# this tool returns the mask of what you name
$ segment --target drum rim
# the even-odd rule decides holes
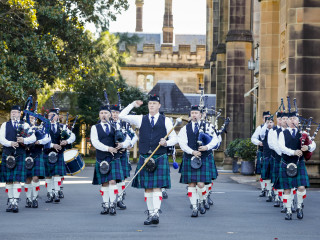
[[[63,157],[64,155],[64,153],[72,150],[76,150],[78,152],[76,156],[75,156],[69,160],[66,161],[64,158],[64,162],[67,163],[68,163],[74,160],[78,157],[80,153],[78,149],[74,148],[66,150],[63,152]]]
[[[83,166],[80,170],[76,171],[78,172],[71,173],[67,173],[68,176],[73,176],[78,174],[82,171],[83,171],[85,167],[85,162]]]

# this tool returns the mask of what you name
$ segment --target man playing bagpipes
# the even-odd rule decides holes
[[[26,152],[25,145],[31,144],[36,141],[35,133],[29,132],[29,124],[25,122],[20,120],[21,114],[21,110],[20,106],[12,106],[10,113],[10,120],[6,122],[1,125],[0,134],[0,142],[3,146],[3,150],[1,166],[1,174],[0,176],[1,182],[6,182],[6,191],[8,194],[8,201],[9,207],[5,210],[8,212],[12,212],[16,213],[19,211],[18,206],[18,201],[20,196],[21,190],[21,185],[20,183],[25,181],[26,177],[26,170],[25,166]]]
[[[256,167],[255,173],[261,175],[261,171],[263,155],[263,144],[260,137],[260,133],[261,129],[263,126],[263,124],[261,124],[261,125],[257,127],[254,133],[251,138],[251,142],[256,145],[258,146],[257,156]],[[266,184],[262,178],[260,176],[261,194],[258,196],[262,197],[266,196]],[[269,111],[265,111],[267,112],[263,112],[263,122],[265,122],[265,119],[271,116]]]
[[[148,209],[148,216],[144,223],[146,225],[155,224],[159,224],[159,216],[162,198],[161,188],[171,189],[170,170],[167,153],[167,146],[174,146],[177,142],[177,137],[175,132],[173,131],[174,127],[170,119],[158,113],[161,106],[160,101],[160,97],[157,95],[150,95],[149,97],[148,106],[149,114],[145,115],[128,115],[133,108],[141,106],[143,102],[139,100],[135,101],[122,110],[119,116],[120,119],[130,123],[140,129],[139,134],[139,151],[140,155],[132,185],[134,188],[145,189],[145,193],[144,194]],[[168,136],[169,137],[168,141],[164,138]],[[141,166],[147,166],[144,168]]]
[[[212,149],[220,144],[218,137],[214,134],[212,138],[206,145],[199,144],[199,133],[201,128],[203,134],[208,134],[209,130],[211,126],[207,129],[205,122],[201,120],[201,110],[199,106],[192,106],[190,111],[191,121],[181,129],[178,135],[179,144],[184,153],[182,162],[180,183],[188,184],[188,196],[190,200],[192,209],[192,213],[191,217],[198,217],[198,210],[202,214],[206,214],[205,202],[205,198],[207,191],[205,184],[211,184],[212,179],[216,179],[216,172],[215,165],[213,165],[213,158]]]
[[[302,220],[303,216],[303,200],[306,196],[306,189],[309,185],[309,180],[305,164],[303,152],[313,152],[317,146],[313,140],[309,145],[305,145],[301,140],[302,134],[297,127],[299,124],[299,120],[297,112],[290,112],[289,110],[288,128],[279,134],[279,146],[282,152],[282,159],[280,167],[279,174],[278,184],[279,188],[284,189],[283,202],[287,210],[285,220],[292,220],[292,216],[291,203],[293,199],[290,195],[291,189],[296,188],[298,189],[297,194],[297,218]]]
[[[27,146],[26,172],[26,176],[27,178],[25,182],[24,187],[26,194],[26,208],[38,208],[38,194],[40,190],[40,185],[39,178],[44,179],[46,175],[45,168],[45,162],[43,156],[43,150],[44,146],[51,141],[48,128],[46,132],[46,126],[50,126],[49,121],[37,113],[37,101],[34,108],[35,109],[30,110],[30,114],[27,114],[29,119],[31,129],[35,134],[37,141],[32,144]],[[40,119],[42,121],[41,125],[37,125],[37,119]],[[45,124],[45,120],[47,124],[49,125]]]
[[[75,134],[70,131],[64,124],[59,124],[59,116],[60,108],[54,108],[49,110],[48,118],[51,122],[50,133],[51,141],[48,145],[44,152],[44,156],[46,171],[46,176],[47,198],[46,203],[56,202],[55,203],[60,202],[59,194],[61,183],[62,176],[66,176],[66,170],[63,153],[65,151],[67,144],[72,144],[75,140]],[[69,138],[65,140],[62,140],[62,131],[67,131]]]
[[[93,179],[93,185],[101,185],[101,193],[103,201],[101,214],[105,214],[116,215],[116,201],[118,190],[117,183],[124,181],[124,176],[123,169],[121,165],[120,154],[118,154],[118,151],[123,148],[127,148],[130,143],[130,138],[126,135],[125,141],[116,143],[116,130],[114,126],[110,123],[110,119],[111,115],[109,106],[108,105],[100,107],[99,115],[100,123],[92,126],[90,136],[92,144],[96,149],[96,161]]]

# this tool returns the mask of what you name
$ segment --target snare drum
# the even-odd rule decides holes
[[[85,164],[83,160],[81,155],[80,155],[78,150],[73,148],[73,149],[68,150],[64,151],[63,156],[64,154],[64,160],[66,168],[67,175],[71,176],[75,175],[79,173],[85,168]]]

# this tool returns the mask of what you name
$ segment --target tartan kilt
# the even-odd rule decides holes
[[[217,177],[216,170],[212,154],[200,159],[202,159],[202,166],[198,169],[193,169],[191,166],[191,156],[184,153],[182,163],[180,183],[186,183],[184,184],[192,183],[203,182],[206,184],[211,183],[211,180],[216,178]]]
[[[120,158],[117,158],[112,160],[112,158],[108,157],[109,158],[105,159],[110,165],[110,170],[108,174],[101,174],[99,169],[100,167],[101,160],[96,159],[96,162],[94,172],[93,180],[92,184],[95,185],[100,185],[104,183],[108,182],[112,180],[115,180],[116,182],[120,182],[125,179],[124,176],[123,170],[121,164]]]
[[[11,169],[7,168],[6,165],[6,159],[8,155],[7,155],[3,153],[2,156],[2,157],[0,177],[1,182],[25,182],[26,177],[26,173],[25,162],[26,155],[25,153],[21,155],[17,156],[16,160],[16,164],[15,168]]]
[[[171,187],[170,168],[167,154],[162,154],[164,155],[153,155],[153,159],[154,159],[157,165],[157,167],[154,172],[149,172],[144,169],[142,169],[135,179],[134,179],[132,183],[132,187],[141,189],[141,188],[145,189],[158,188],[165,188],[170,189]],[[140,155],[139,159],[135,173],[139,170],[144,163],[145,159],[150,155]]]
[[[259,151],[257,151],[257,155],[256,166],[255,173],[257,174],[261,174],[262,163],[261,161],[263,157],[263,152]]]
[[[274,158],[273,170],[271,181],[273,183],[275,183],[279,175],[280,167],[281,160],[281,156],[280,156],[276,154]]]
[[[216,165],[216,163],[214,159],[214,157],[212,154],[212,161],[213,165],[212,166],[213,172],[213,176],[212,180],[213,180],[217,179],[218,175],[218,171]]]
[[[27,168],[26,171],[26,177],[28,178],[32,178],[30,177],[36,176],[42,179],[46,176],[45,163],[43,156],[45,154],[41,153],[34,159],[34,164],[33,168],[29,170]]]
[[[261,174],[261,178],[264,180],[268,179],[272,179],[272,173],[274,162],[273,157],[271,156],[269,157],[264,157],[262,163]]]
[[[61,176],[65,176],[66,174],[66,169],[64,161],[63,153],[58,153],[58,158],[57,162],[53,164],[48,162],[48,156],[45,152],[43,156],[43,157],[45,165],[45,173],[46,177],[51,177],[57,175]]]
[[[282,159],[280,164],[279,175],[276,185],[277,189],[289,189],[296,188],[300,186],[310,187],[309,179],[306,168],[304,159],[302,162],[300,159],[298,166],[297,176],[293,177],[291,177],[287,176],[286,172],[286,168],[287,166],[283,159]]]
[[[126,151],[120,158],[120,161],[122,169],[124,176],[124,178],[126,178],[130,177],[130,172],[132,168],[130,163],[129,162],[128,155]]]

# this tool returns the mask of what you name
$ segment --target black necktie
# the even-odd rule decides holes
[[[292,129],[292,136],[295,137],[295,129]]]
[[[52,132],[55,133],[56,133],[55,125],[53,124],[51,125],[52,129]]]
[[[152,119],[151,122],[151,126],[154,127],[154,116],[152,116],[151,119]]]
[[[108,136],[110,131],[109,130],[108,124],[105,124],[106,130],[105,131]]]
[[[199,130],[198,123],[195,123],[194,131],[195,135]]]

